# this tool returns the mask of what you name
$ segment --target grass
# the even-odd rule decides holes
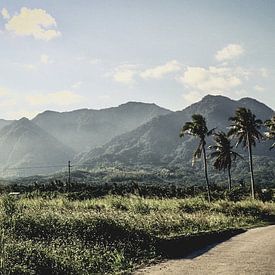
[[[157,248],[157,239],[166,239],[212,231],[218,231],[231,228],[244,228],[263,222],[265,217],[275,214],[275,204],[248,200],[239,202],[219,201],[209,204],[203,198],[183,199],[145,199],[135,196],[122,197],[118,196],[106,196],[106,197],[81,201],[71,201],[63,197],[53,199],[33,198],[22,198],[18,200],[2,197],[1,218],[0,261],[3,274],[92,274],[97,273],[116,274],[126,271],[143,262],[161,256],[161,252]]]

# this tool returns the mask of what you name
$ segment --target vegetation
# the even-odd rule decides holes
[[[262,135],[259,130],[262,125],[262,121],[256,118],[256,116],[252,113],[250,109],[242,108],[238,108],[235,113],[235,117],[228,118],[232,121],[230,130],[228,134],[230,136],[236,137],[238,139],[236,145],[237,147],[241,142],[243,148],[248,148],[250,168],[251,178],[251,194],[252,198],[255,198],[255,183],[253,169],[252,146],[256,146],[256,140],[260,141]]]
[[[204,117],[198,114],[192,115],[192,122],[186,122],[181,131],[180,136],[191,135],[199,138],[199,144],[193,155],[193,161],[202,157],[202,164],[191,174],[189,166],[181,167],[161,167],[152,172],[151,168],[127,171],[120,167],[109,168],[112,172],[106,168],[92,171],[79,170],[73,172],[67,181],[64,173],[56,175],[54,179],[43,177],[32,177],[16,181],[11,185],[0,185],[0,205],[0,274],[116,274],[129,271],[141,264],[167,255],[163,244],[172,241],[177,241],[187,236],[231,229],[245,228],[265,223],[275,218],[274,191],[275,182],[274,177],[275,172],[274,163],[268,158],[260,158],[263,163],[261,170],[255,170],[260,183],[254,187],[254,172],[252,160],[252,147],[263,137],[259,130],[262,124],[249,109],[239,108],[233,118],[229,133],[209,131]],[[214,169],[228,171],[228,189],[218,175],[213,175],[219,184],[212,184],[210,192],[206,154],[206,138],[212,135],[216,144],[208,146],[212,151],[211,156],[215,158]],[[241,156],[232,149],[230,136],[237,137],[237,145],[241,143],[249,152],[252,200],[249,199],[249,190],[245,184],[245,163],[235,159]],[[264,123],[269,131],[268,138],[272,137],[273,119]],[[238,182],[232,185],[231,168],[234,169]],[[199,176],[205,173],[206,185],[201,185]],[[18,197],[3,194],[11,191],[20,192]],[[261,179],[265,187],[269,184],[269,188],[261,189]],[[239,164],[233,166],[234,159]],[[255,162],[257,168],[258,157]],[[214,171],[210,165],[209,170]]]
[[[212,145],[208,147],[213,150],[215,151],[210,154],[211,158],[215,158],[214,167],[220,171],[221,170],[227,170],[228,172],[228,181],[229,191],[230,191],[232,187],[231,170],[232,164],[232,160],[236,160],[237,157],[243,158],[239,154],[232,150],[233,146],[231,146],[231,142],[230,140],[224,132],[219,132],[213,134],[216,145]]]
[[[0,256],[1,270],[3,274],[86,274],[103,273],[114,274],[131,269],[142,262],[162,256],[160,241],[166,239],[209,231],[219,231],[224,229],[246,227],[261,222],[266,218],[275,214],[275,204],[249,200],[238,202],[232,202],[223,200],[210,203],[200,197],[189,199],[173,199],[155,198],[147,199],[137,196],[107,196],[100,198],[80,201],[76,200],[72,201],[59,194],[55,199],[43,198],[39,196],[31,198],[21,197],[19,200],[2,195],[1,202],[1,231]]]
[[[267,138],[274,141],[274,142],[270,148],[270,149],[274,149],[275,147],[275,116],[274,116],[269,120],[265,121],[265,126],[268,128],[268,132],[265,133]]]
[[[208,176],[206,157],[205,147],[206,145],[206,140],[205,142],[206,137],[212,135],[214,129],[208,130],[205,119],[202,115],[198,114],[194,114],[193,116],[192,114],[192,122],[186,122],[184,126],[182,128],[180,133],[180,137],[184,137],[186,134],[194,136],[198,138],[199,138],[199,144],[193,155],[193,161],[197,158],[201,158],[201,156],[203,157],[204,169],[205,176],[208,195],[208,200],[210,203],[211,199],[210,188]]]

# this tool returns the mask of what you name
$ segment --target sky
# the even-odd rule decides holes
[[[152,102],[172,110],[180,110],[197,101],[207,94],[220,94],[235,99],[252,96],[275,110],[275,1],[271,0],[200,0],[108,0],[45,0],[41,1],[21,0],[0,0],[0,118],[9,119],[18,119],[24,116],[30,118],[45,110],[67,111],[82,108],[100,109],[121,104],[130,101]]]

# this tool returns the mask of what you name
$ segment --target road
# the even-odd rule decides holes
[[[203,274],[207,275],[216,274],[264,274],[275,274],[275,225],[264,227],[251,229],[244,233],[233,237],[229,240],[212,247],[208,247],[203,250],[197,251],[182,259],[168,260],[159,264],[139,270],[134,273],[136,275],[163,275],[167,274],[180,275],[190,274],[194,275]]]

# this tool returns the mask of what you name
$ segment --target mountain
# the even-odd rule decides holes
[[[62,166],[45,168],[20,170],[23,167],[35,167],[59,165],[66,165],[67,161],[73,156],[74,152],[55,138],[50,135],[38,126],[26,118],[21,119],[13,122],[0,130],[0,158],[1,172],[2,176],[18,176],[53,172],[62,169]]]
[[[32,121],[40,127],[69,147],[73,148],[77,152],[79,152],[102,145],[109,141],[114,137],[132,130],[151,120],[153,118],[161,115],[165,115],[172,112],[153,104],[134,102],[129,102],[118,106],[100,110],[82,109],[69,112],[61,112],[46,111],[36,116]]]
[[[0,130],[4,127],[12,123],[13,121],[12,120],[8,120],[0,119]]]
[[[192,114],[196,113],[200,113],[206,118],[209,129],[216,127],[221,130],[226,131],[229,124],[228,118],[234,114],[237,107],[242,107],[250,108],[256,115],[256,116],[264,121],[269,118],[274,114],[274,110],[252,98],[244,98],[238,101],[232,100],[223,96],[216,96],[208,95],[198,102],[180,111],[168,114],[154,119],[132,131],[114,138],[110,142],[87,153],[81,155],[79,162],[84,165],[98,165],[103,164],[112,165],[116,164],[129,165],[152,165],[154,166],[182,164],[182,162],[190,161],[194,149],[198,142],[195,138],[188,136],[183,139],[179,139],[179,133],[182,126],[186,121],[190,121]],[[274,156],[274,152],[269,152],[267,143],[261,143],[254,150],[255,155]]]

